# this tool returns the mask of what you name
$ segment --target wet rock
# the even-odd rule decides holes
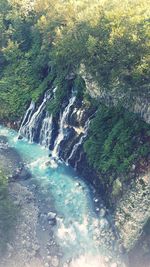
[[[49,220],[49,225],[54,226],[55,226],[57,222],[56,219],[52,219],[54,220]]]
[[[18,137],[18,140],[22,140],[23,138],[22,134],[21,136],[20,134]]]
[[[79,187],[81,187],[82,186],[80,182],[76,182],[76,186]]]
[[[44,164],[48,167],[51,165],[51,161],[48,161]],[[50,154],[49,157],[51,157]]]
[[[52,212],[48,212],[47,217],[48,220],[51,220],[56,219],[56,215],[57,217],[56,213]]]
[[[52,212],[49,212],[47,215],[47,219],[49,224],[53,226],[56,225],[57,222],[56,217],[56,213]]]

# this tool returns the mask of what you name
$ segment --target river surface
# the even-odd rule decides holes
[[[114,240],[109,240],[109,238],[114,239],[113,234],[111,231],[109,224],[104,216],[100,216],[95,211],[95,207],[92,203],[99,201],[95,198],[93,202],[93,194],[84,181],[78,177],[76,173],[70,168],[64,164],[55,162],[48,157],[48,150],[37,144],[31,144],[26,140],[18,140],[16,132],[7,128],[0,126],[0,135],[7,137],[9,147],[13,147],[20,155],[24,163],[29,169],[32,175],[32,179],[40,184],[41,188],[46,190],[45,192],[51,196],[54,208],[57,215],[57,223],[54,229],[55,238],[61,252],[61,266],[63,267],[67,266],[74,267],[93,267],[116,266],[124,266],[123,264],[119,265],[115,265],[114,259],[112,261],[113,245]],[[110,251],[106,250],[108,244],[110,244]],[[109,257],[111,260],[111,264],[107,264]],[[106,235],[105,237],[101,238],[99,237]]]

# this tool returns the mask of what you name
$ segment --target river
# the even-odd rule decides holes
[[[49,266],[71,267],[86,267],[125,266],[120,261],[115,243],[115,238],[107,217],[105,214],[102,203],[99,203],[100,211],[96,210],[94,203],[95,203],[99,200],[94,196],[92,191],[80,177],[69,167],[62,163],[56,162],[52,160],[48,157],[48,150],[37,144],[31,143],[24,139],[18,140],[18,134],[13,130],[0,126],[0,136],[6,136],[8,140],[8,146],[15,149],[31,172],[32,176],[28,182],[24,182],[29,186],[38,185],[41,191],[46,196],[43,198],[50,196],[52,202],[51,206],[44,207],[44,212],[52,212],[52,215],[56,214],[56,224],[51,226],[56,244],[58,244],[59,252],[55,251],[57,259],[59,259]],[[38,238],[42,240],[43,235],[39,233]],[[39,196],[42,200],[41,195]]]

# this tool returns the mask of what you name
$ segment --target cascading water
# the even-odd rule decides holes
[[[72,95],[70,99],[68,104],[61,115],[60,116],[60,123],[59,132],[57,137],[55,141],[54,148],[52,152],[52,157],[57,158],[59,157],[59,150],[61,141],[64,139],[65,134],[65,130],[67,123],[68,116],[70,111],[70,109],[74,103],[76,98],[75,93],[73,90]]]
[[[44,98],[41,104],[38,108],[33,114],[35,107],[32,101],[28,110],[26,114],[21,125],[19,132],[19,134],[27,138],[31,143],[32,141],[33,143],[36,132],[36,131],[40,117],[41,117],[44,110],[45,109],[47,100],[49,100],[50,99],[52,94],[51,91],[47,91],[44,96]],[[25,120],[27,119],[27,121],[25,124]],[[28,120],[27,118],[28,116]]]
[[[79,140],[78,143],[75,144],[68,159],[67,158],[67,163],[69,163],[69,162],[75,154],[77,151],[79,147],[83,142],[86,137],[87,137],[89,125],[90,123],[90,119],[88,119],[85,124],[84,129],[84,133]]]
[[[39,143],[43,146],[45,147],[49,147],[51,143],[52,132],[53,126],[53,119],[52,114],[50,117],[48,113],[47,112],[46,116],[43,121],[41,130],[40,131]]]
[[[26,128],[26,124],[27,126],[29,122],[34,111],[35,107],[35,104],[32,100],[30,104],[30,105],[26,112],[20,127],[19,131],[19,135],[23,134],[23,136],[26,136],[26,132],[25,134]]]

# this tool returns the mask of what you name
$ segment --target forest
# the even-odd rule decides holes
[[[58,0],[31,1],[15,0],[1,0],[0,5],[1,14],[0,15],[0,103],[1,107],[0,114],[0,120],[17,120],[24,112],[30,100],[37,100],[41,94],[42,94],[53,80],[57,84],[61,84],[65,81],[65,77],[73,73],[77,76],[79,76],[81,64],[85,64],[87,73],[89,72],[102,89],[109,90],[124,91],[132,97],[136,94],[149,96],[149,4],[147,0],[120,1],[116,0],[109,1],[105,0],[100,1],[96,0],[91,1],[87,0],[68,0],[64,1]]]

